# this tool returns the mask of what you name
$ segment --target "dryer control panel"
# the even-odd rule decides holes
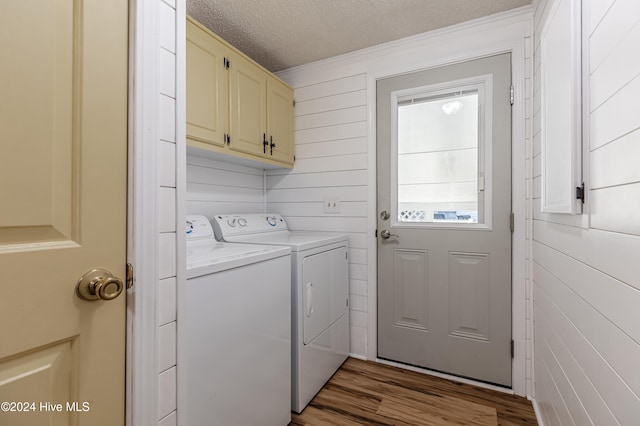
[[[235,214],[231,215],[215,215],[212,221],[216,236],[218,240],[240,235],[259,234],[274,232],[280,232],[288,230],[285,220],[278,214]]]

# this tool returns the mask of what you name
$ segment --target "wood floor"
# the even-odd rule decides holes
[[[506,425],[537,425],[531,403],[527,399],[519,397],[380,364],[349,358],[340,369],[311,402],[299,416],[293,413],[290,426],[353,425],[390,425],[409,426],[432,425]]]

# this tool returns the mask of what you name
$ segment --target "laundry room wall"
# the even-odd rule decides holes
[[[540,213],[541,140],[539,35],[555,0],[534,0],[535,15],[534,133],[533,204],[533,267],[535,335],[535,389],[537,409],[545,425],[592,424],[637,424],[640,413],[640,316],[637,311],[640,304],[640,169],[640,116],[637,112],[637,101],[640,97],[640,5],[636,0],[586,0],[582,2],[587,43],[582,52],[588,59],[585,75],[588,90],[583,99],[587,104],[583,142],[588,145],[584,178],[587,189],[587,213],[579,216]]]
[[[367,83],[365,73],[295,88],[296,105],[294,109],[295,147],[295,167],[291,170],[275,170],[267,172],[267,210],[284,215],[290,230],[327,231],[349,234],[349,257],[351,354],[366,357],[367,327],[367,282],[368,276],[367,243],[367,208],[368,204],[367,181]],[[339,212],[330,214],[324,213],[324,200],[328,197],[341,201]]]
[[[531,380],[532,328],[530,302],[530,287],[526,279],[527,239],[531,234],[526,198],[531,196],[531,180],[525,175],[530,171],[531,127],[530,123],[532,54],[530,32],[531,9],[527,8],[515,12],[483,19],[451,28],[421,35],[283,71],[277,74],[295,88],[295,166],[292,171],[281,170],[267,171],[267,210],[283,214],[292,230],[318,230],[348,233],[350,239],[351,355],[376,359],[376,239],[374,235],[376,223],[375,151],[375,78],[403,73],[511,49],[508,39],[516,38],[522,50],[518,65],[518,81],[513,81],[523,109],[513,133],[518,137],[514,155],[522,155],[516,169],[515,193],[516,229],[513,257],[523,263],[514,270],[514,300],[523,315],[515,319],[514,337],[517,341],[514,388],[520,394],[531,394]],[[340,208],[338,213],[326,213],[323,206],[326,198],[340,199]]]
[[[217,214],[242,213],[264,213],[265,201],[264,183],[265,173],[263,169],[234,164],[223,160],[216,160],[203,156],[191,154],[187,156],[187,183],[186,204],[187,214],[201,214],[206,216],[210,219]]]
[[[176,255],[180,237],[177,233],[178,225],[178,191],[181,186],[179,179],[181,168],[176,162],[181,158],[179,152],[184,149],[184,141],[178,137],[179,128],[176,115],[178,92],[176,83],[177,67],[177,21],[180,8],[177,12],[175,0],[156,0],[158,4],[157,9],[158,28],[157,39],[159,43],[157,51],[158,105],[158,113],[157,182],[158,187],[157,198],[157,229],[158,233],[157,246],[158,281],[157,286],[156,344],[157,394],[156,408],[158,424],[162,426],[171,426],[176,424],[177,393],[176,344],[176,293],[177,283],[182,275],[177,269],[181,264]]]

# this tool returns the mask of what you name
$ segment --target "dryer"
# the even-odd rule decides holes
[[[217,239],[230,243],[247,243],[290,247],[292,252],[291,274],[292,288],[291,310],[292,318],[292,383],[291,406],[293,411],[300,413],[349,356],[350,345],[348,259],[348,239],[346,235],[317,232],[289,232],[285,219],[276,214],[236,214],[232,215],[215,215],[212,222]]]
[[[290,307],[290,251],[289,247],[242,244],[229,244],[216,241],[209,220],[203,216],[187,216],[187,284],[178,290],[178,343],[177,374],[183,403],[178,410],[181,425],[248,425],[285,426],[291,421],[289,379],[291,372],[290,354],[291,340]]]

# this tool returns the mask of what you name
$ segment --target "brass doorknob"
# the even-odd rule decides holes
[[[78,281],[76,288],[77,295],[82,299],[90,301],[101,300],[111,300],[119,296],[124,288],[124,283],[120,278],[114,277],[112,273],[104,269],[93,269],[82,276]]]

